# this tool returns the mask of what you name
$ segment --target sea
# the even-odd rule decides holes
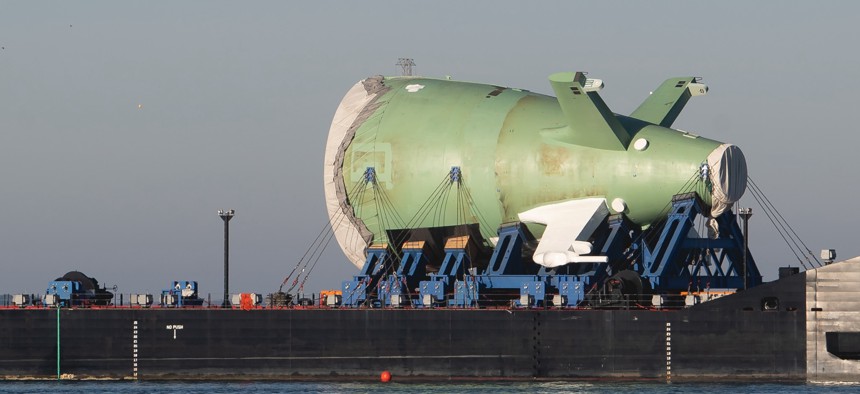
[[[273,393],[406,393],[412,394],[433,393],[482,393],[495,394],[518,393],[543,394],[580,393],[628,393],[632,394],[665,393],[691,393],[724,394],[750,393],[773,394],[800,393],[860,393],[860,383],[847,384],[839,383],[730,383],[653,383],[634,382],[620,383],[596,382],[522,382],[440,383],[366,382],[355,383],[285,382],[132,382],[75,381],[2,381],[0,385],[0,393],[60,393],[81,394],[104,393],[136,394],[141,393],[209,393],[240,394]]]

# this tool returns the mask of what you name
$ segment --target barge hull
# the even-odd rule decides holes
[[[827,352],[826,337],[851,338],[860,318],[836,326],[840,313],[823,311],[820,304],[839,291],[839,278],[860,278],[860,264],[852,260],[795,275],[685,309],[669,310],[641,309],[609,310],[571,309],[257,309],[253,310],[190,308],[102,308],[60,309],[59,374],[67,378],[130,379],[374,379],[384,370],[401,379],[632,379],[717,381],[722,379],[813,380],[823,376],[830,380],[857,380],[857,360],[845,359]],[[57,309],[0,309],[0,376],[7,379],[32,378],[57,379]],[[853,354],[848,340],[842,339],[840,354]],[[764,303],[778,298],[778,309]],[[820,283],[827,278],[833,279],[827,287]],[[859,314],[847,310],[848,317]]]

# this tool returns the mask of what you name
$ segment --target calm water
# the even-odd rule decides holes
[[[860,384],[727,384],[599,383],[556,382],[526,383],[441,383],[437,384],[417,383],[353,383],[235,382],[195,383],[125,382],[0,382],[0,392],[25,393],[78,393],[82,394],[97,393],[243,393],[391,393],[487,393],[496,394],[525,392],[539,394],[582,393],[702,393],[712,394],[761,393],[779,394],[790,393],[860,393]]]

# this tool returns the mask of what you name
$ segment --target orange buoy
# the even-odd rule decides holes
[[[391,380],[391,376],[390,372],[386,370],[382,372],[380,377],[381,381],[381,382],[386,383],[390,381]]]

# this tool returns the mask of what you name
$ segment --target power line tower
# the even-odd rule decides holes
[[[412,58],[399,58],[395,66],[399,66],[401,71],[401,76],[413,76],[413,67],[416,66]]]

